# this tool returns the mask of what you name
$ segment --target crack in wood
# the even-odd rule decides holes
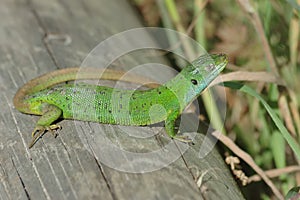
[[[21,183],[23,189],[28,200],[30,200],[31,199],[29,194],[27,190],[24,182],[16,166],[12,157],[11,156],[11,160],[14,168],[16,172]]]
[[[47,30],[47,28],[46,28],[34,7],[35,6],[32,6],[31,0],[27,0],[27,2],[28,6],[36,20],[38,25],[43,31],[44,37],[43,35],[42,41],[47,51],[55,66],[58,67],[58,63],[50,47],[46,38],[48,37],[46,36],[50,34]]]
[[[113,200],[117,200],[118,199],[115,195],[109,182],[101,165],[98,161],[98,160],[93,153],[93,157],[95,161],[95,162],[98,167],[105,182],[110,193]]]

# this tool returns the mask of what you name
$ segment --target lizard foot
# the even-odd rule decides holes
[[[32,140],[30,144],[29,145],[29,149],[32,148],[32,147],[43,134],[47,131],[49,131],[55,138],[57,135],[56,131],[53,130],[61,129],[61,126],[60,125],[52,124],[54,125],[46,126],[35,126],[37,127],[33,130],[32,135]]]
[[[171,139],[174,139],[181,142],[191,144],[193,144],[192,138],[191,140],[188,136],[175,136]]]

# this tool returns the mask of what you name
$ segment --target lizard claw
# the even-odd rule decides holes
[[[187,136],[175,136],[171,139],[174,139],[181,142],[189,144],[193,144],[193,140],[191,139]]]
[[[30,144],[29,145],[29,149],[32,148],[32,147],[42,135],[46,132],[46,128],[41,126],[38,126],[33,130],[32,135],[32,140]]]
[[[46,128],[42,126],[36,126],[34,130],[33,129],[31,136],[32,134],[32,138],[34,138],[36,134],[40,133],[41,132],[45,132],[46,130]]]
[[[33,130],[32,135],[32,140],[30,144],[29,145],[29,149],[32,148],[32,147],[43,134],[47,131],[51,132],[51,133],[55,138],[57,135],[57,133],[53,130],[61,129],[61,126],[60,125],[52,124],[54,125],[46,126],[38,126]]]
[[[53,130],[58,130],[59,128],[59,131],[62,127],[59,125],[54,124],[52,125],[51,125],[45,129],[48,131],[55,137],[57,137],[57,135],[58,135],[56,131]]]

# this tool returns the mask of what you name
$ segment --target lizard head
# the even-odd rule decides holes
[[[228,58],[227,55],[223,54],[209,54],[201,56],[195,60],[189,65],[185,68],[182,70],[184,70],[185,78],[189,80],[194,87],[195,91],[197,92],[195,93],[200,92],[212,82],[219,74],[225,67],[228,62]]]
[[[177,76],[169,81],[164,85],[175,94],[182,110],[200,94],[219,74],[225,67],[228,62],[228,57],[224,54],[207,54],[199,57],[184,68],[182,70]]]

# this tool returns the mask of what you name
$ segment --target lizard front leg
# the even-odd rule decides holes
[[[37,123],[35,128],[32,133],[32,140],[30,144],[29,143],[29,148],[31,148],[43,134],[47,131],[51,132],[52,134],[56,136],[56,132],[55,134],[53,131],[61,128],[61,125],[51,124],[55,121],[62,115],[62,110],[59,108],[53,105],[48,104],[44,104],[42,110],[43,115],[40,118]]]
[[[191,139],[186,136],[176,136],[177,132],[175,132],[175,125],[176,119],[177,119],[179,115],[176,113],[172,113],[171,115],[170,113],[165,121],[165,128],[168,135],[173,139],[175,139],[182,142],[187,143],[191,143],[192,141]]]

